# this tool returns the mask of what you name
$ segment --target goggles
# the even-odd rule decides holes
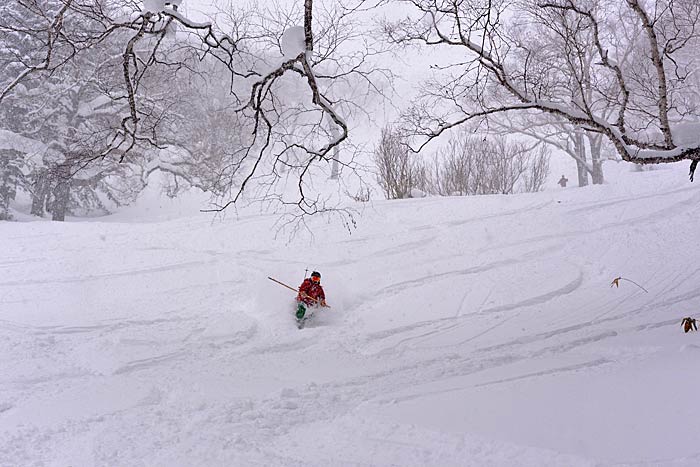
[[[315,283],[320,283],[320,277],[316,276],[311,276],[311,281]]]

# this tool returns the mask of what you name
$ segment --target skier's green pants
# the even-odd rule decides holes
[[[303,319],[306,311],[306,307],[304,303],[302,302],[301,301],[298,305],[296,313],[296,318],[300,320],[301,319]]]

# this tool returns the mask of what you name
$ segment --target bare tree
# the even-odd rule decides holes
[[[458,195],[462,196],[476,194],[476,184],[477,158],[482,154],[480,141],[476,138],[466,136],[462,134],[455,138],[451,138],[446,147],[436,155],[436,160],[432,176],[432,183],[436,192],[441,195],[446,196]]]
[[[539,145],[537,151],[531,150],[529,152],[530,159],[528,168],[523,175],[523,191],[528,192],[537,192],[542,189],[547,179],[549,172],[549,167],[551,152],[546,145]]]
[[[684,140],[679,124],[700,118],[687,78],[697,66],[691,53],[699,46],[700,4],[692,0],[663,0],[651,4],[642,0],[609,1],[545,0],[534,4],[528,1],[482,0],[467,2],[424,0],[406,0],[399,3],[412,5],[414,14],[405,20],[384,25],[388,38],[397,43],[419,43],[432,47],[441,46],[462,50],[464,55],[443,67],[444,78],[438,82],[444,88],[427,93],[423,101],[406,115],[413,134],[418,137],[418,149],[451,128],[504,112],[536,110],[606,138],[625,161],[646,164],[691,160],[691,180],[700,156],[700,140]],[[544,43],[551,34],[558,34],[562,39],[554,44]],[[594,45],[594,55],[585,55],[587,43]]]
[[[581,128],[559,120],[547,114],[541,114],[534,111],[524,111],[516,113],[505,113],[489,118],[488,132],[506,137],[513,134],[520,134],[560,151],[573,159],[576,165],[579,182],[579,186],[587,186],[589,175],[594,185],[604,183],[603,163],[609,158],[604,154],[604,149],[616,154],[601,134],[586,131]]]
[[[540,143],[538,151],[522,143],[510,141],[505,138],[486,139],[476,137],[462,133],[450,140],[444,149],[438,153],[432,175],[432,185],[438,194],[450,196],[458,195],[509,194],[517,192],[530,192],[539,191],[546,180],[549,169],[549,151]]]
[[[122,45],[111,72],[122,79],[106,93],[115,106],[120,106],[118,123],[108,135],[103,135],[100,146],[87,153],[85,164],[111,157],[125,162],[147,147],[160,151],[171,147],[173,142],[165,128],[172,116],[173,98],[162,93],[174,76],[199,72],[197,63],[201,61],[216,63],[229,73],[224,83],[230,93],[230,105],[237,115],[236,128],[250,129],[238,142],[239,147],[222,172],[229,184],[226,190],[222,190],[215,210],[219,211],[238,201],[252,184],[264,201],[294,206],[302,215],[326,211],[322,198],[314,194],[310,180],[318,167],[323,168],[335,161],[342,167],[351,167],[352,159],[337,160],[337,148],[348,141],[347,118],[363,107],[353,96],[383,91],[377,82],[390,79],[390,72],[377,66],[373,58],[382,52],[353,28],[353,18],[373,5],[364,0],[329,7],[318,1],[304,0],[303,8],[293,11],[282,29],[275,29],[274,15],[264,9],[228,12],[222,24],[196,22],[184,15],[180,0],[142,2],[134,0],[47,0],[43,2],[11,0],[0,19],[0,43],[12,42],[28,44],[32,54],[14,54],[0,59],[0,67],[11,72],[0,78],[0,106],[8,105],[8,98],[31,81],[39,86],[58,71],[90,52],[104,50],[104,44],[111,40]],[[296,176],[296,195],[289,199],[276,190],[278,184],[286,184]],[[156,84],[164,73],[171,76],[167,82]]]
[[[424,167],[403,142],[400,135],[390,127],[385,127],[382,131],[380,141],[374,152],[374,159],[378,170],[377,177],[379,183],[388,199],[401,199],[411,197],[413,189],[425,189],[426,179],[426,172]]]

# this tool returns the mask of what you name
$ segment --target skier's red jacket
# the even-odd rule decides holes
[[[299,293],[297,297],[297,301],[301,301],[309,305],[316,304],[322,300],[325,300],[325,294],[323,289],[321,285],[313,282],[310,278],[306,278],[300,286],[299,289]]]

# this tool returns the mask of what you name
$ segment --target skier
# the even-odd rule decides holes
[[[563,174],[561,178],[558,182],[559,185],[563,188],[565,188],[567,184],[568,180]]]
[[[321,275],[318,271],[313,271],[310,278],[306,278],[299,287],[299,291],[297,297],[297,307],[296,316],[297,320],[302,320],[304,317],[308,306],[319,306],[326,307],[325,294],[320,282]]]

